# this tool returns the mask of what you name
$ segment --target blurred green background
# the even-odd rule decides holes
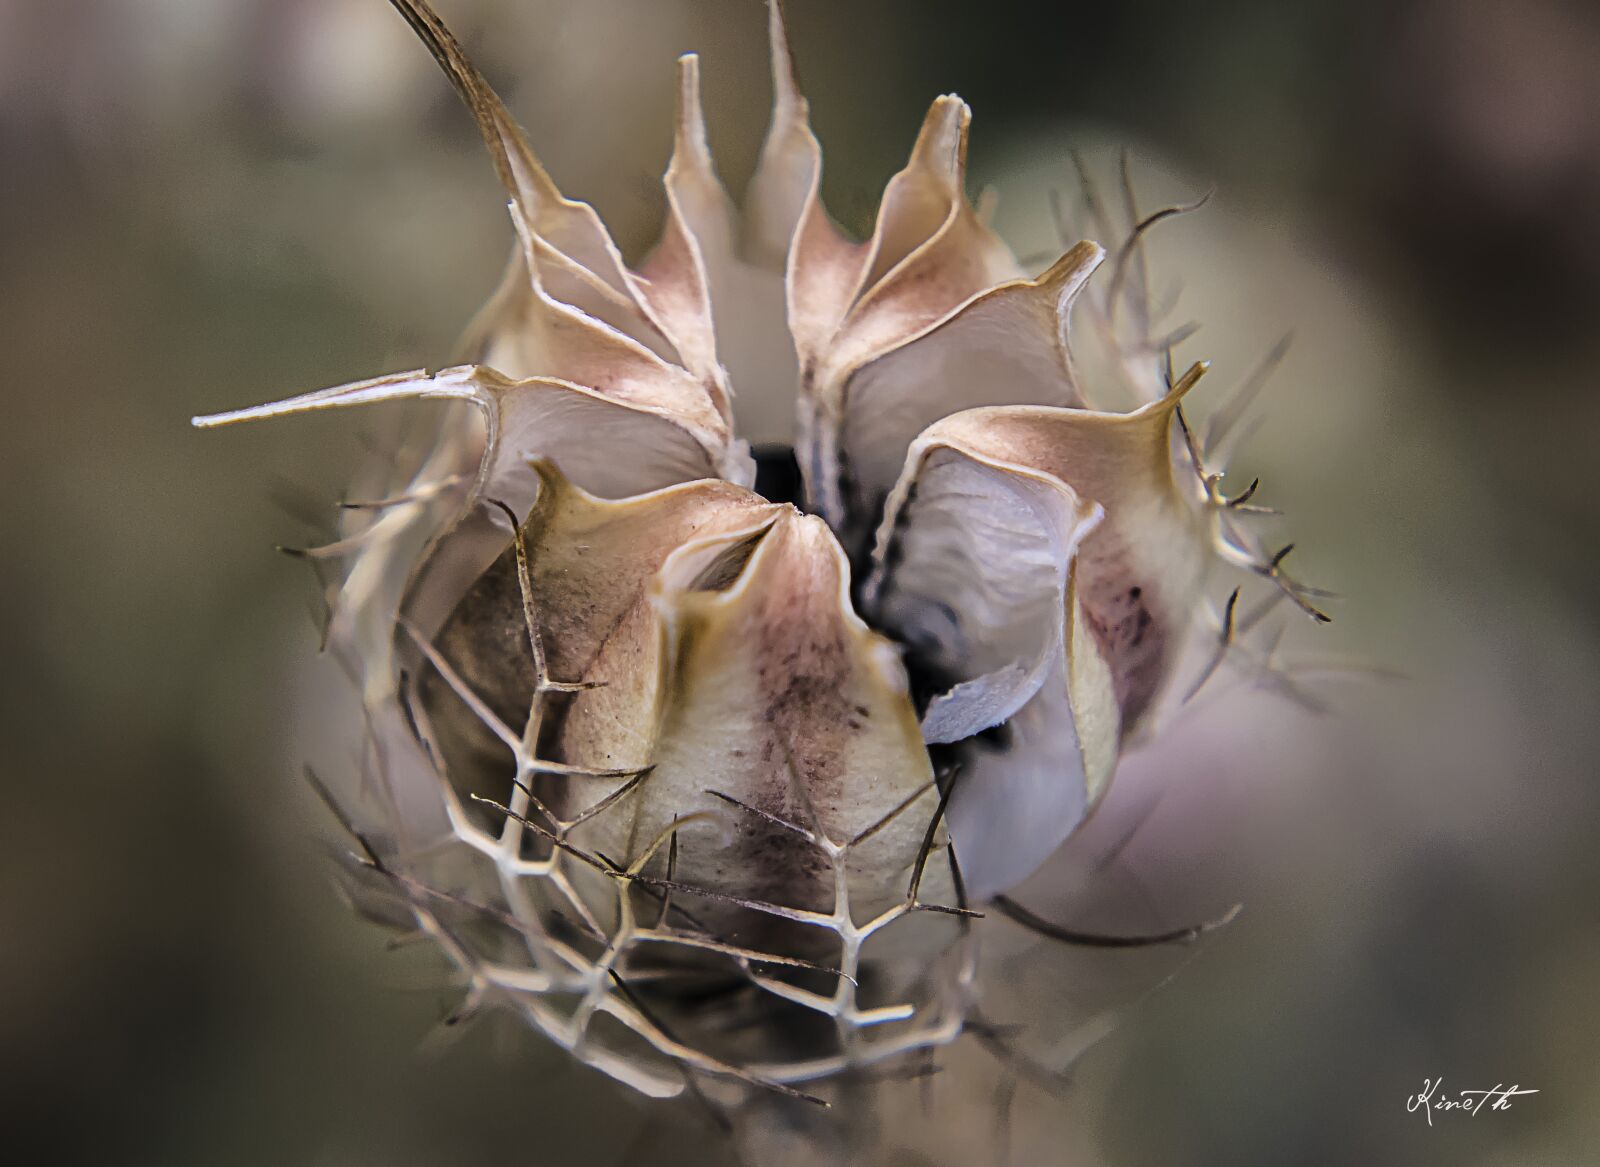
[[[1156,805],[1111,887],[1048,870],[1026,896],[1064,918],[1175,924],[1242,899],[1248,910],[1168,986],[1125,1011],[1059,1094],[1010,1078],[972,1048],[954,1058],[924,1108],[919,1086],[884,1094],[885,1161],[901,1163],[1572,1164],[1594,1161],[1600,1138],[1600,981],[1595,458],[1600,451],[1600,9],[1578,0],[1258,0],[1237,4],[791,0],[792,38],[826,152],[830,206],[861,229],[934,94],[955,90],[974,105],[973,179],[1001,188],[1001,222],[1023,255],[1049,249],[1048,192],[1075,190],[1066,149],[1126,144],[1156,194],[1219,188],[1210,207],[1153,237],[1158,270],[1185,280],[1184,313],[1206,324],[1183,355],[1217,357],[1216,380],[1234,380],[1288,327],[1297,339],[1236,474],[1288,510],[1303,574],[1344,593],[1333,627],[1292,643],[1406,673],[1329,690],[1326,716],[1239,688],[1204,703],[1125,769],[1122,806]],[[311,727],[328,682],[314,669],[313,582],[271,545],[299,542],[365,451],[353,417],[199,435],[187,417],[448,357],[452,338],[496,280],[509,238],[492,172],[449,88],[382,0],[0,0],[0,330],[8,416],[0,428],[4,701],[0,706],[0,1094],[9,1144],[47,1162],[109,1164],[719,1163],[717,1144],[502,1024],[481,1025],[439,1051],[422,1039],[450,1006],[414,955],[392,954],[330,894],[321,813],[296,777],[302,760],[349,767],[354,749]],[[567,193],[595,202],[632,256],[653,238],[668,147],[673,57],[701,50],[713,142],[735,191],[754,162],[767,99],[763,12],[757,0],[440,0],[440,8],[508,99]],[[1054,954],[1014,938],[991,972],[1011,994],[997,1005],[1050,1042],[1117,993],[1122,958]],[[1440,1074],[1448,1091],[1515,1083],[1541,1091],[1494,1115],[1408,1115],[1405,1099]]]

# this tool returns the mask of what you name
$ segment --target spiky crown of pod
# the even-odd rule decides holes
[[[672,1095],[700,1075],[781,1089],[953,1040],[974,1002],[974,906],[995,898],[1036,869],[1103,797],[1123,747],[1148,727],[1204,605],[1206,571],[1216,561],[1261,576],[1319,620],[1303,589],[1241,529],[1249,501],[1224,497],[1179,406],[1205,367],[1173,377],[1169,344],[1155,338],[1135,257],[1140,235],[1168,212],[1137,218],[1104,278],[1084,294],[1106,252],[1086,241],[1031,278],[965,196],[966,104],[938,97],[865,242],[846,238],[820,203],[821,154],[793,75],[781,10],[771,6],[774,116],[743,207],[735,208],[713,171],[699,106],[697,58],[683,57],[664,232],[643,265],[630,269],[592,208],[559,193],[496,95],[423,0],[393,0],[467,102],[505,186],[517,241],[505,280],[470,332],[471,364],[389,376],[204,419],[204,426],[380,402],[435,401],[424,451],[403,476],[388,462],[363,469],[377,502],[349,510],[344,538],[311,554],[339,565],[329,642],[358,682],[380,783],[345,821],[361,845],[349,878],[369,912],[435,939],[468,987],[468,1007],[505,1006],[592,1066],[653,1095]],[[1118,413],[1074,359],[1067,323],[1075,303],[1092,317],[1112,358],[1101,371],[1146,402]],[[800,491],[756,493],[757,462],[739,432],[792,446]],[[1240,628],[1236,589],[1215,624],[1222,653]],[[1234,422],[1249,388],[1212,417],[1218,432]]]

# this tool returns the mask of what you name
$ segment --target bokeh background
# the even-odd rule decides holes
[[[1128,765],[1115,799],[1147,820],[1107,879],[1070,854],[1027,887],[1028,902],[1078,923],[1173,925],[1243,900],[1247,910],[1156,993],[1144,958],[1062,952],[1015,935],[997,946],[998,1013],[1058,1059],[1098,1035],[1061,1091],[965,1047],[929,1082],[883,1089],[884,1161],[907,1164],[1579,1164],[1600,1155],[1600,894],[1596,460],[1600,445],[1600,10],[1580,0],[1256,0],[1235,4],[792,0],[792,38],[826,152],[830,206],[860,230],[934,93],[957,91],[974,104],[973,179],[1002,190],[1001,222],[1023,255],[1050,249],[1049,191],[1077,192],[1066,150],[1128,148],[1153,197],[1218,188],[1208,209],[1152,236],[1157,271],[1184,280],[1183,313],[1205,324],[1184,355],[1216,357],[1216,381],[1236,379],[1289,327],[1297,338],[1235,473],[1288,511],[1302,574],[1344,593],[1330,630],[1290,629],[1288,647],[1391,671],[1318,689],[1323,715],[1232,679]],[[0,1107],[8,1142],[49,1162],[111,1164],[719,1163],[729,1152],[690,1118],[642,1103],[504,1025],[479,1025],[442,1048],[426,1037],[450,1006],[421,963],[345,913],[326,879],[327,825],[297,776],[301,761],[348,766],[351,754],[306,729],[326,693],[314,671],[313,581],[271,547],[303,540],[365,450],[349,416],[200,435],[188,416],[447,358],[455,334],[497,279],[509,233],[469,118],[382,0],[0,0],[0,527],[6,542],[0,580]],[[673,57],[701,50],[713,140],[736,191],[754,162],[767,97],[759,0],[439,0],[568,192],[595,202],[633,256],[653,238],[668,147]],[[1446,1088],[1535,1087],[1508,1112],[1423,1120],[1405,1100],[1441,1074]]]

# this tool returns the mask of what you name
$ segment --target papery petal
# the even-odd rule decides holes
[[[958,97],[937,98],[928,112],[907,166],[889,181],[871,239],[862,253],[819,250],[820,258],[833,261],[826,274],[854,276],[854,284],[831,331],[823,320],[812,322],[807,332],[795,332],[802,365],[802,428],[798,450],[811,504],[839,530],[848,526],[839,465],[845,386],[858,367],[907,340],[975,295],[1022,274],[1007,248],[978,216],[965,196],[965,153],[970,111]],[[797,241],[790,284],[821,281],[825,273],[803,270],[816,260]]]
[[[1076,826],[1108,783],[1117,750],[1117,716],[1110,684],[1073,685],[1087,679],[1081,661],[1086,644],[1075,635],[1073,569],[1078,548],[1102,520],[1105,512],[1054,478],[944,444],[924,447],[903,505],[895,512],[891,571],[880,565],[865,589],[864,603],[905,645],[920,674],[950,687],[930,700],[922,722],[923,737],[931,743],[953,743],[1002,725],[998,743],[980,739],[966,748],[949,804],[949,826],[970,890],[980,897],[1004,889],[1033,870]]]
[[[531,595],[550,678],[602,686],[577,696],[581,714],[607,726],[603,741],[591,742],[569,735],[567,750],[600,767],[646,766],[654,732],[660,644],[648,586],[665,559],[688,542],[765,528],[780,508],[733,484],[712,480],[689,482],[619,500],[604,499],[579,487],[547,460],[532,465],[540,487],[521,530],[530,573]],[[434,642],[457,673],[505,724],[519,732],[528,714],[536,680],[515,548],[507,548],[461,597]],[[486,764],[504,766],[507,759],[496,738],[434,672],[421,688],[436,739],[452,775],[472,773]]]
[[[906,166],[891,178],[882,197],[858,291],[863,296],[875,289],[887,274],[949,227],[966,203],[965,184],[965,156],[971,109],[956,95],[944,95],[934,100],[919,131]]]
[[[912,797],[914,801],[852,854],[851,870],[872,873],[853,893],[852,912],[859,921],[902,897],[937,796],[897,653],[854,614],[849,595],[849,569],[840,547],[822,521],[784,508],[756,541],[737,533],[686,545],[664,563],[654,591],[664,654],[657,734],[650,757],[655,767],[629,803],[630,820],[611,812],[583,828],[595,848],[635,858],[675,817],[709,811],[723,826],[684,830],[675,869],[679,882],[804,910],[832,912],[836,888],[834,872],[823,849],[716,796],[715,791],[844,845]],[[587,733],[595,743],[611,738],[610,720],[583,703],[604,699],[598,689],[576,700],[563,737],[563,750]],[[699,903],[694,911],[733,925],[743,915]]]
[[[473,579],[493,562],[508,540],[501,520],[480,506],[492,499],[523,513],[532,502],[539,481],[528,460],[548,456],[574,481],[598,495],[619,497],[715,475],[724,458],[716,428],[696,430],[660,408],[612,399],[592,389],[549,379],[512,381],[487,368],[462,366],[430,375],[421,370],[323,390],[268,405],[193,420],[207,427],[344,407],[407,400],[464,401],[474,406],[485,421],[481,437],[466,428],[442,426],[445,435],[415,480],[420,487],[433,488],[457,475],[469,479],[469,487],[390,506],[362,537],[366,551],[355,559],[334,603],[334,638],[364,660],[374,705],[391,695],[394,619],[402,610],[424,635],[430,635]]]
[[[1100,522],[1104,512],[1051,476],[1032,473],[945,445],[925,449],[906,502],[897,512],[892,546],[893,568],[875,572],[864,590],[864,606],[895,631],[922,670],[950,688],[932,700],[923,719],[923,737],[933,743],[952,743],[1005,722],[1037,691],[1052,662],[1065,650],[1068,579],[1079,542]]]
[[[588,314],[549,295],[542,284],[542,268],[535,265],[527,270],[531,295],[522,300],[519,313],[491,350],[497,369],[507,364],[518,370],[518,377],[554,378],[591,388],[614,400],[647,404],[675,415],[710,435],[723,449],[731,445],[731,432],[725,410],[726,392],[719,375],[712,379],[663,359],[643,345]],[[514,204],[511,216],[530,255],[533,238]],[[707,351],[715,353],[707,319],[703,341]],[[707,311],[702,297],[698,312]]]
[[[746,190],[740,250],[749,263],[784,273],[796,235],[809,208],[816,202],[816,189],[821,167],[820,147],[809,125],[809,107],[796,82],[781,0],[771,0],[769,7],[769,47],[774,106],[755,172]]]
[[[704,335],[709,345],[714,318],[715,347],[706,350],[726,368],[740,433],[750,440],[788,442],[793,436],[798,365],[785,317],[784,264],[798,218],[808,171],[816,169],[815,141],[807,157],[803,119],[796,127],[793,88],[786,89],[787,65],[780,15],[774,8],[774,116],[762,160],[750,185],[748,212],[740,214],[717,176],[707,142],[700,102],[698,59],[692,55],[680,59],[678,116],[674,155],[665,180],[669,203],[669,227],[663,241],[642,270],[652,287],[676,282],[691,250],[697,255],[711,307]]]
[[[522,224],[500,285],[468,326],[458,348],[464,360],[495,367],[514,377],[535,375],[532,370],[520,367],[516,332],[535,294],[530,271],[529,254],[541,288],[550,298],[574,308],[641,345],[662,360],[675,363],[680,359],[676,349],[647,317],[633,297],[624,295],[526,228],[520,209],[511,203],[513,224]]]
[[[793,198],[791,183],[805,186],[785,268],[785,297],[788,325],[797,359],[798,411],[797,452],[804,466],[821,455],[820,443],[809,436],[817,429],[818,398],[803,389],[817,378],[829,346],[859,290],[865,266],[870,258],[869,245],[849,240],[831,219],[821,201],[822,156],[820,146],[809,125],[807,101],[798,94],[777,8],[773,5],[774,77],[777,98],[773,128],[756,181],[752,182],[753,214],[764,214],[768,224],[761,237],[768,247],[774,242]],[[809,478],[819,479],[819,469],[807,470]]]
[[[486,426],[475,496],[504,502],[521,513],[532,501],[538,479],[528,460],[548,456],[575,482],[603,497],[621,497],[679,482],[714,476],[721,458],[723,437],[712,419],[679,417],[674,398],[663,400],[650,383],[602,377],[619,396],[593,388],[548,378],[513,380],[481,366],[458,366],[432,374],[419,370],[318,391],[271,404],[194,419],[196,426],[209,427],[337,408],[405,400],[457,400],[472,403],[482,415]]]
[[[727,251],[731,209],[711,161],[699,96],[698,58],[691,54],[679,59],[679,88],[674,150],[664,181],[668,212],[662,236],[643,268],[636,288],[678,347],[685,367],[702,379],[725,416],[731,416],[728,386],[718,358],[707,256]]]
[[[1126,414],[1031,406],[982,407],[950,416],[928,428],[913,444],[906,468],[889,499],[873,557],[879,566],[889,563],[896,529],[915,484],[916,470],[929,450],[942,446],[1057,478],[1080,498],[1103,507],[1106,519],[1081,545],[1078,564],[1078,589],[1087,625],[1112,669],[1126,738],[1149,710],[1175,658],[1212,554],[1204,514],[1176,476],[1171,437],[1177,403],[1204,371],[1198,365],[1163,399]]]
[[[658,265],[657,280],[646,280],[629,271],[603,222],[590,205],[564,197],[539,162],[505,105],[472,64],[425,0],[395,0],[397,6],[431,51],[471,109],[513,205],[523,239],[522,262],[531,272],[547,265],[556,273],[554,282],[574,296],[573,305],[628,333],[638,342],[658,352],[661,337],[671,345],[676,360],[701,380],[714,406],[726,416],[727,396],[716,362],[704,273],[693,241],[669,190],[669,216],[659,252],[671,259]]]
[[[670,537],[649,542],[652,572],[636,580],[624,623],[619,623],[575,676],[598,687],[576,695],[557,739],[559,752],[565,759],[618,768],[652,765],[664,705],[671,695],[666,644],[662,632],[660,614],[654,602],[655,574],[671,558],[670,570],[687,576],[697,586],[708,587],[741,569],[754,546],[784,510],[780,504],[764,504],[756,495],[747,495],[745,500],[724,500],[714,494],[695,501],[710,509],[692,525],[672,527]]]
[[[987,407],[950,415],[918,436],[887,505],[864,598],[869,610],[908,645],[914,660],[951,689],[930,701],[923,728],[930,741],[949,741],[999,724],[996,737],[972,740],[950,806],[950,827],[975,895],[1000,891],[1032,871],[1078,824],[1107,787],[1122,742],[1138,729],[1171,670],[1196,603],[1210,553],[1202,514],[1174,477],[1171,430],[1177,403],[1198,378],[1198,367],[1164,399],[1126,415],[1033,406]]]
[[[999,743],[977,738],[965,749],[947,813],[947,824],[971,896],[981,901],[1017,885],[1041,865],[1081,823],[1106,790],[1115,762],[1115,712],[1109,685],[1070,682],[1071,666],[1100,660],[1092,652],[1054,658],[1036,694],[1005,725]]]
[[[1007,283],[979,295],[952,314],[856,370],[843,385],[840,459],[845,471],[845,504],[858,523],[875,522],[904,462],[910,443],[924,428],[943,417],[974,406],[1024,404],[1074,406],[1082,403],[1068,344],[1068,316],[1074,300],[1105,254],[1096,244],[1079,243],[1038,279]]]

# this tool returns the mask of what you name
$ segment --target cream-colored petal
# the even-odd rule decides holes
[[[929,110],[908,165],[890,181],[843,316],[831,331],[816,326],[810,334],[795,333],[802,363],[802,427],[798,448],[811,505],[841,531],[862,525],[847,513],[841,462],[845,387],[858,369],[875,358],[898,347],[969,300],[1000,283],[1021,278],[1022,273],[1008,249],[973,209],[965,194],[965,159],[970,110],[956,97],[938,98]]]
[[[1065,600],[1071,566],[1079,543],[1102,520],[1103,512],[1052,476],[1026,472],[946,445],[925,447],[904,505],[897,510],[884,561],[868,580],[862,601],[881,626],[894,632],[924,674],[938,680],[941,692],[931,700],[923,720],[924,738],[931,742],[955,742],[1005,722],[1036,692],[1052,662],[1063,654],[1067,638]]]
[[[833,374],[829,384],[836,387],[864,362],[904,342],[930,325],[940,321],[975,296],[1003,282],[1018,280],[1024,275],[1006,249],[963,200],[942,231],[894,268],[855,304],[827,358]]]
[[[552,465],[540,467],[542,491],[524,526],[535,592],[538,596],[552,674],[581,681],[615,680],[596,676],[590,668],[623,610],[650,604],[646,592],[667,558],[685,546],[746,535],[770,525],[785,509],[735,485],[717,481],[691,482],[615,501],[598,497],[565,480]]]
[[[659,718],[649,759],[655,766],[624,814],[611,812],[582,828],[589,845],[619,859],[635,859],[675,817],[708,811],[719,825],[685,828],[680,839],[675,878],[695,886],[802,910],[832,912],[836,887],[834,870],[823,848],[715,796],[714,791],[844,845],[912,796],[922,795],[851,854],[851,871],[872,872],[853,892],[852,913],[860,922],[902,897],[937,798],[902,669],[893,647],[862,624],[850,605],[848,563],[822,521],[784,508],[755,541],[741,531],[687,545],[665,561],[654,589],[662,649]],[[576,701],[561,743],[610,740],[612,719]],[[766,927],[748,912],[713,901],[693,904],[694,913],[727,929]],[[579,701],[604,700],[599,689]],[[661,856],[649,870],[661,873]]]
[[[698,270],[712,310],[701,331],[700,361],[708,361],[715,383],[731,394],[738,432],[749,440],[787,442],[792,439],[798,366],[785,318],[784,259],[790,240],[787,236],[775,258],[759,233],[753,245],[739,213],[717,176],[707,143],[699,95],[699,60],[690,55],[680,60],[678,126],[673,160],[666,176],[670,220],[665,238],[642,270],[651,290],[670,289]],[[753,207],[764,231],[783,229],[772,221],[772,188],[777,171],[763,169],[752,184]],[[772,166],[781,167],[788,159],[782,150],[768,151],[763,157],[777,157]],[[784,133],[776,123],[772,133]]]
[[[1024,878],[1082,821],[1109,784],[1122,742],[1137,729],[1169,675],[1198,602],[1209,551],[1203,514],[1175,478],[1172,429],[1177,403],[1199,377],[1198,366],[1163,400],[1125,415],[1036,406],[986,407],[950,415],[918,436],[887,505],[864,598],[868,610],[906,645],[914,666],[940,693],[928,703],[923,730],[929,741],[948,742],[977,733],[960,747],[963,769],[950,803],[950,830],[974,895],[994,894]]]
[[[820,202],[821,149],[806,126],[804,136],[816,161],[790,255],[788,276],[790,321],[802,369],[804,395],[812,400],[809,413],[824,415],[828,402],[825,389],[848,354],[840,351],[850,338],[839,334],[859,301],[881,282],[884,275],[941,232],[957,214],[956,203],[966,201],[960,189],[965,105],[956,97],[937,98],[927,114],[907,166],[889,180],[871,237],[861,245],[848,243],[827,216]],[[809,435],[801,434],[803,444],[812,445]]]
[[[1072,303],[1104,256],[1097,244],[1080,243],[1037,279],[1007,283],[978,296],[941,321],[859,368],[842,386],[841,463],[846,470],[844,492],[846,508],[856,524],[875,523],[901,469],[912,440],[929,425],[943,417],[973,406],[1025,404],[1074,406],[1082,404],[1068,345],[1068,318]]]
[[[906,468],[890,497],[874,554],[878,572],[893,571],[893,541],[916,482],[916,470],[930,451],[945,445],[975,457],[1058,479],[1080,499],[1103,508],[1106,517],[1079,548],[1075,569],[1085,625],[1111,671],[1125,738],[1139,726],[1169,675],[1200,594],[1211,552],[1203,511],[1176,473],[1172,433],[1177,403],[1204,371],[1197,365],[1164,399],[1125,414],[1034,406],[983,407],[954,414],[932,425],[913,443]]]
[[[774,106],[756,169],[746,190],[740,250],[750,263],[780,272],[785,270],[795,236],[808,207],[815,199],[815,189],[821,166],[820,148],[809,124],[809,107],[796,82],[781,0],[771,0],[769,7],[769,47]]]
[[[632,298],[619,292],[535,234],[531,236],[533,264],[540,286],[550,298],[572,307],[642,345],[662,361],[676,363],[679,359],[677,351]],[[530,276],[527,246],[531,233],[523,230],[514,245],[501,284],[467,329],[458,350],[463,361],[490,365],[517,377],[534,374],[517,366],[517,330],[535,294]],[[521,218],[520,209],[510,203],[514,224]]]
[[[616,768],[646,765],[654,731],[659,642],[648,586],[666,557],[685,544],[769,524],[779,508],[730,483],[712,480],[685,483],[619,500],[602,499],[569,481],[550,460],[533,464],[539,483],[537,497],[522,527],[535,610],[550,678],[561,681],[597,683],[600,687],[574,696],[580,722],[605,729],[596,741],[569,734],[566,751],[590,765]],[[528,712],[536,681],[514,548],[506,547],[460,598],[434,641],[441,654],[505,724],[519,731]],[[495,737],[435,673],[423,684],[424,702],[438,743],[455,779],[470,786],[473,771],[486,765],[504,769],[508,758]],[[578,796],[601,793],[587,786]]]
[[[508,110],[425,0],[394,0],[461,94],[473,114],[524,229],[523,260],[531,270],[541,267],[540,255],[555,253],[549,263],[568,277],[566,284],[582,300],[573,304],[585,310],[598,298],[609,309],[603,318],[649,348],[660,337],[672,344],[678,362],[703,379],[714,404],[725,411],[726,395],[717,379],[704,280],[692,243],[675,207],[669,214],[663,246],[673,254],[672,277],[658,284],[631,273],[597,213],[587,204],[564,197],[543,168]],[[625,306],[635,305],[637,316]]]
[[[729,416],[729,393],[718,357],[707,258],[726,256],[731,245],[731,207],[714,170],[707,141],[699,94],[699,59],[691,54],[678,59],[679,86],[674,151],[664,181],[668,215],[661,237],[634,285],[679,350],[685,367],[701,379],[725,416]]]
[[[1096,661],[1078,662],[1084,642],[1074,637],[1073,567],[1078,548],[1104,517],[1101,507],[1080,498],[1059,480],[944,445],[923,447],[916,465],[907,469],[912,485],[895,514],[882,561],[865,588],[864,603],[879,624],[902,640],[918,674],[940,691],[928,702],[921,729],[929,743],[955,743],[1001,726],[996,735],[966,742],[949,809],[949,828],[970,889],[980,897],[1006,888],[1034,869],[1077,826],[1111,777],[1117,742],[1116,706],[1108,678],[1084,671]],[[1089,711],[1080,734],[1080,705]]]
[[[715,475],[725,457],[718,432],[695,431],[664,410],[609,398],[591,389],[549,379],[512,381],[479,366],[461,366],[431,375],[418,371],[320,391],[264,406],[193,420],[207,427],[358,405],[415,400],[461,401],[473,405],[485,422],[480,432],[458,421],[441,426],[441,441],[415,482],[425,488],[459,475],[469,480],[464,488],[390,507],[380,517],[340,589],[334,608],[334,642],[351,645],[363,660],[374,704],[389,694],[395,673],[383,664],[392,658],[395,617],[401,612],[425,635],[430,635],[474,578],[491,564],[507,542],[502,519],[485,505],[494,500],[523,514],[535,499],[539,479],[529,460],[548,457],[574,482],[602,497],[622,497]]]
[[[723,445],[730,441],[728,419],[724,411],[725,391],[713,363],[714,376],[702,375],[665,360],[640,343],[590,315],[547,294],[542,282],[543,269],[537,263],[528,268],[530,295],[522,299],[518,315],[510,320],[490,349],[491,367],[515,369],[518,378],[543,377],[587,386],[609,398],[665,410],[706,432],[720,434]],[[530,255],[535,241],[515,204],[511,216]],[[704,346],[714,350],[707,319]]]
[[[939,233],[965,199],[963,154],[971,109],[956,95],[944,95],[934,100],[919,131],[906,167],[892,177],[886,187],[868,246],[870,258],[862,273],[861,294],[871,290],[893,269]]]
[[[773,117],[757,171],[748,190],[746,226],[750,257],[756,261],[782,256],[788,322],[803,378],[809,376],[856,295],[869,254],[866,246],[849,240],[827,214],[821,200],[822,154],[809,122],[809,104],[798,89],[785,27],[783,5],[775,0],[770,6],[769,26],[774,94]]]
[[[706,258],[724,258],[734,252],[735,225],[738,213],[718,175],[709,145],[701,96],[699,56],[691,53],[681,56],[677,63],[677,90],[673,154],[663,181],[675,212]],[[644,273],[650,275],[649,260]]]
[[[714,426],[679,417],[641,390],[633,400],[620,399],[591,388],[547,378],[514,381],[482,366],[459,366],[431,374],[419,370],[323,390],[267,405],[194,419],[197,426],[209,427],[351,406],[406,400],[457,400],[472,403],[482,415],[486,428],[474,497],[504,502],[522,514],[532,502],[538,479],[528,460],[548,456],[575,482],[603,497],[618,497],[714,475],[722,456],[722,436]]]

